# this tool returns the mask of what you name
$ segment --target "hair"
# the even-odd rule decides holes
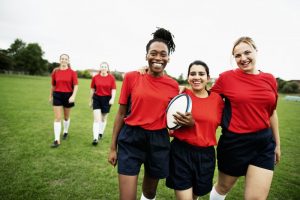
[[[188,75],[186,76],[189,76],[190,70],[193,65],[199,65],[203,66],[206,72],[207,76],[210,76],[209,72],[209,68],[206,63],[200,60],[197,60],[193,62],[189,65],[188,70]]]
[[[174,36],[171,32],[163,28],[159,28],[158,26],[158,28],[153,34],[152,32],[153,37],[154,38],[150,40],[146,46],[146,52],[148,53],[150,46],[153,42],[162,42],[167,45],[168,49],[168,54],[170,54],[174,52],[176,46],[173,40]]]
[[[100,63],[100,67],[102,64],[106,64],[108,67],[108,73],[110,73],[110,70],[108,62],[104,61]],[[100,74],[100,69],[99,72]]]
[[[257,51],[257,48],[252,38],[245,36],[241,37],[234,43],[232,50],[232,55],[234,55],[234,51],[235,47],[241,43],[245,43],[248,44],[248,45],[253,47],[253,49]]]

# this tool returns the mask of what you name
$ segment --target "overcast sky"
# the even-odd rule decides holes
[[[231,62],[231,49],[235,40],[241,36],[251,36],[256,43],[258,50],[257,68],[265,72],[271,72],[274,76],[287,80],[300,79],[300,0],[292,0],[192,0],[79,0],[0,0],[0,49],[8,49],[17,37],[27,43],[38,43],[44,51],[44,58],[51,62],[58,62],[59,55],[63,53],[70,54],[72,68],[81,70],[98,67],[101,61],[109,62],[111,69],[126,72],[136,69],[147,64],[145,57],[146,52],[145,47],[156,27],[163,27],[171,31],[175,37],[176,51],[172,55],[166,69],[169,74],[176,77],[182,74],[186,77],[188,64],[199,59],[207,63],[210,68],[212,78],[217,76],[223,71],[234,68]]]

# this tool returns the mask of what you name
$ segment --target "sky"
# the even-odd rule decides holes
[[[217,77],[221,72],[235,68],[234,61],[231,57],[232,44],[241,36],[250,36],[255,42],[258,50],[257,63],[257,69],[270,73],[285,80],[300,79],[299,61],[300,53],[300,0],[294,0],[183,0],[84,0],[0,0],[0,49],[7,49],[18,38],[27,43],[38,43],[44,52],[43,58],[51,62],[59,62],[59,56],[63,53],[69,54],[72,68],[76,70],[97,69],[102,61],[107,61],[110,65],[110,69],[125,72],[132,71],[147,65],[145,58],[146,52],[146,45],[157,27],[162,27],[171,31],[175,37],[176,51],[170,55],[170,62],[166,68],[167,73],[177,78],[181,74],[186,78],[188,65],[195,60],[201,60],[207,63],[210,69],[211,77]]]

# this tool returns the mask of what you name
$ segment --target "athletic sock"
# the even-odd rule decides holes
[[[97,140],[98,140],[99,125],[99,123],[98,122],[94,122],[93,125],[93,138]]]
[[[222,195],[220,194],[216,191],[214,185],[210,193],[210,200],[224,200],[226,196],[227,195]]]
[[[103,123],[102,128],[102,134],[104,134],[107,122],[107,120],[103,121],[105,122],[101,122]]]
[[[60,141],[60,137],[61,127],[61,122],[54,122],[54,130],[55,140]]]
[[[70,124],[70,117],[68,120],[64,120],[64,129],[63,133],[68,133],[68,131]]]
[[[149,199],[144,196],[142,192],[140,200],[155,200],[155,196],[153,199]]]
[[[99,124],[99,128],[98,131],[99,129],[99,134],[103,135],[103,125],[104,125],[102,121],[101,121],[97,124]]]

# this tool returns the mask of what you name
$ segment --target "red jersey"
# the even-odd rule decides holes
[[[95,90],[95,94],[99,96],[110,96],[112,95],[111,92],[113,89],[116,89],[116,83],[115,79],[113,75],[109,74],[106,76],[101,76],[99,73],[92,78],[91,84],[91,88],[94,88]]]
[[[73,92],[73,89],[74,85],[78,85],[77,73],[70,68],[68,68],[65,70],[56,69],[52,74],[52,86],[56,87],[54,89],[55,92]]]
[[[154,77],[148,74],[142,75],[138,72],[133,71],[126,74],[123,82],[119,102],[119,104],[126,104],[130,110],[129,109],[129,113],[124,120],[126,124],[133,126],[139,126],[147,130],[157,130],[161,129],[166,128],[166,109],[170,100],[175,96],[178,95],[179,90],[179,86],[177,82],[171,78],[165,75],[161,77]]]
[[[211,90],[220,94],[225,98],[225,104],[224,113],[222,121],[222,126],[235,133],[242,134],[254,132],[270,127],[270,118],[276,108],[278,95],[277,90],[277,83],[275,78],[271,74],[262,72],[260,71],[258,75],[244,73],[241,69],[236,69],[234,70],[227,71],[221,74],[214,85]]]
[[[221,121],[223,108],[224,106],[224,102],[221,97],[221,96],[216,93],[212,92],[210,94],[207,98],[200,98],[194,95],[192,91],[186,88],[185,93],[191,97],[192,101],[192,110],[191,112],[195,122],[195,125],[192,127],[182,127],[178,129],[174,130],[174,132],[170,135],[179,139],[180,140],[185,142],[194,146],[205,147],[213,146],[217,144],[216,135],[216,130],[219,125]]]

